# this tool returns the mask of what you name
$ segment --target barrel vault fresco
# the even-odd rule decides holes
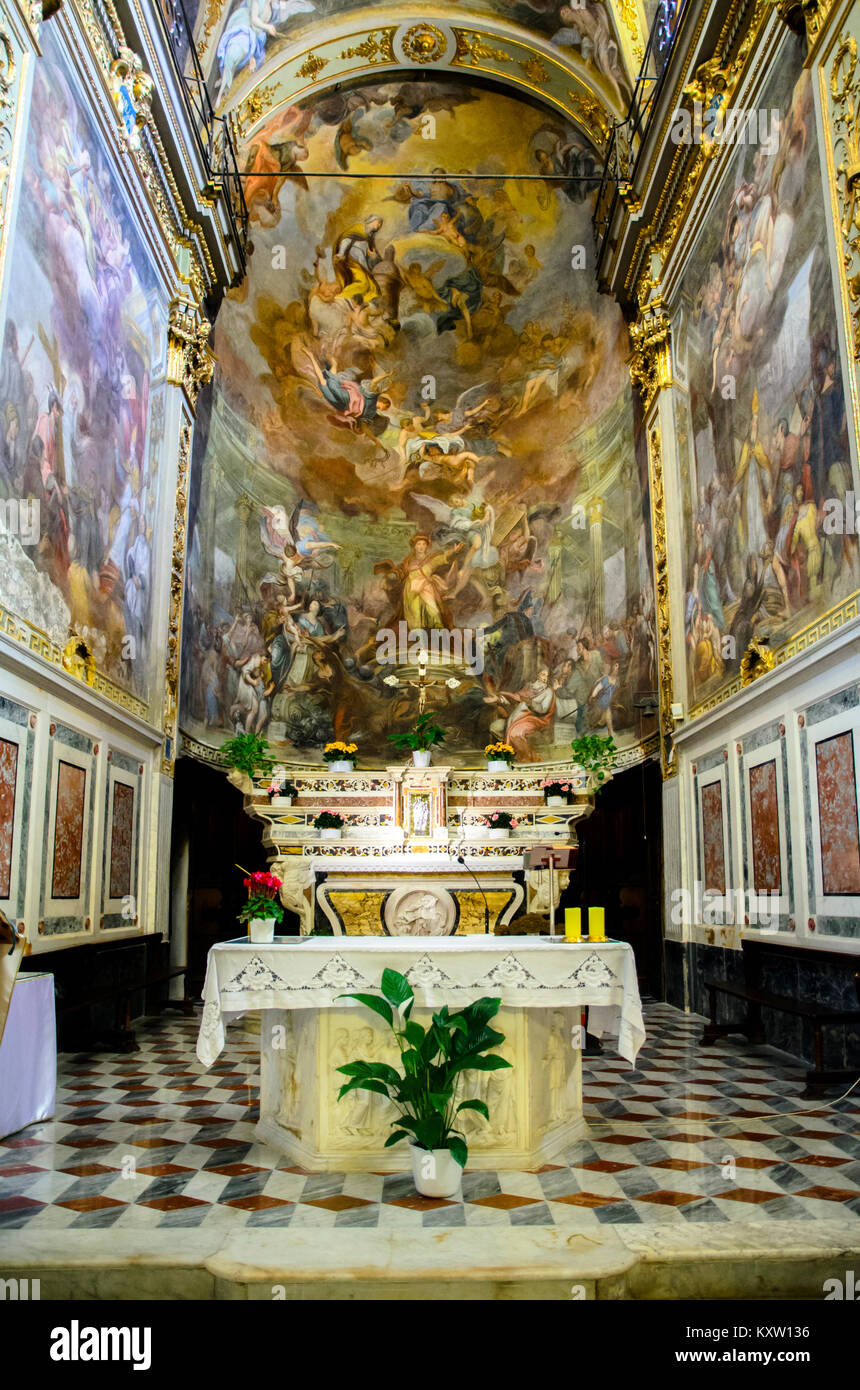
[[[205,59],[209,90],[217,107],[224,107],[244,82],[283,49],[305,37],[311,43],[321,21],[369,8],[366,0],[226,0],[213,23],[211,5],[197,25],[198,43],[205,32]],[[618,39],[615,16],[604,0],[576,0],[570,5],[557,0],[478,0],[471,8],[474,13],[506,20],[540,35],[564,52],[575,54],[597,74],[605,79],[620,108],[627,105],[633,92]],[[460,18],[455,10],[450,18]]]
[[[190,514],[188,576],[183,634],[184,728],[212,744],[236,729],[264,731],[273,743],[314,761],[327,738],[354,736],[366,758],[391,758],[387,734],[410,725],[416,713],[416,651],[392,650],[390,634],[424,630],[432,646],[430,702],[449,735],[446,753],[462,763],[493,736],[509,736],[526,762],[565,754],[577,733],[612,730],[623,745],[640,737],[635,695],[655,688],[647,483],[635,449],[626,330],[616,304],[596,292],[590,218],[599,167],[582,136],[546,113],[488,89],[450,83],[402,82],[358,88],[277,113],[250,139],[246,155],[259,173],[246,184],[254,237],[248,277],[224,302],[214,334],[218,365],[210,396],[199,411]],[[556,182],[495,177],[503,166],[533,175],[564,168]],[[301,166],[375,176],[305,179]]]

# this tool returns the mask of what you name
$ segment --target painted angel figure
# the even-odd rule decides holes
[[[216,105],[220,104],[232,85],[237,75],[246,67],[253,72],[263,62],[268,39],[278,36],[278,27],[297,14],[314,12],[313,0],[245,0],[237,6],[229,17],[218,43],[217,58],[221,71],[221,78]]]
[[[455,494],[448,503],[425,494],[411,493],[412,499],[431,512],[439,525],[435,535],[443,546],[458,540],[468,542],[468,549],[459,569],[454,586],[449,593],[453,598],[470,582],[476,587],[484,600],[489,603],[490,597],[480,577],[473,571],[490,567],[499,562],[499,551],[493,543],[495,512],[489,503],[472,501],[464,494]]]

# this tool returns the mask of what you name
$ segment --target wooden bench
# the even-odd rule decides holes
[[[808,1020],[812,1029],[814,1066],[805,1073],[805,1096],[812,1097],[835,1085],[849,1085],[860,1075],[860,1068],[825,1070],[823,1054],[823,1028],[835,1025],[860,1022],[860,1008],[833,1008],[820,1003],[777,993],[762,987],[760,980],[768,952],[791,951],[794,961],[805,956],[810,964],[820,961],[835,962],[850,968],[854,964],[853,982],[860,1006],[860,964],[857,959],[834,952],[808,952],[800,948],[782,947],[772,942],[743,940],[744,983],[709,979],[703,980],[709,996],[709,1019],[700,1043],[705,1047],[721,1037],[739,1033],[755,1044],[766,1043],[766,1038],[762,1017],[763,1008]],[[742,1001],[746,1006],[743,1020],[718,1023],[717,1018],[717,997],[721,994]]]
[[[104,1035],[110,1047],[122,1052],[130,1052],[138,1049],[135,1033],[131,1025],[131,998],[136,993],[187,975],[189,966],[151,972],[141,979],[129,981],[87,992],[84,996],[73,1001],[57,1001],[57,1014],[65,1017],[96,1005],[113,1001],[116,1005],[115,1021],[116,1028]],[[193,1000],[188,997],[187,988],[181,1000],[166,999],[150,1003],[149,1010],[159,1012],[165,1008],[178,1008],[186,1015],[193,1011]]]

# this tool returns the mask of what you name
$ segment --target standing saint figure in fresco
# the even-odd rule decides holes
[[[439,552],[433,553],[430,538],[423,534],[416,534],[411,541],[411,554],[399,565],[399,574],[402,580],[402,616],[410,629],[444,629],[452,627],[451,615],[446,601],[448,594],[447,583],[438,572],[449,566],[454,555],[463,549],[464,543],[460,541]]]

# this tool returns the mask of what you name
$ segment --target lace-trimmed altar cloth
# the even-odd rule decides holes
[[[209,952],[203,995],[204,1007],[196,1053],[203,1066],[211,1066],[224,1047],[226,1023],[250,1010],[363,1007],[337,996],[346,991],[378,993],[383,970],[387,967],[404,974],[414,988],[416,1008],[461,1007],[484,995],[500,998],[502,1006],[532,1008],[589,1007],[589,1033],[616,1038],[618,1053],[633,1066],[645,1034],[633,952],[629,944],[615,941],[574,944],[531,936],[490,937],[469,935],[432,940],[401,937],[282,937],[267,945],[252,944],[245,940],[218,943]]]

